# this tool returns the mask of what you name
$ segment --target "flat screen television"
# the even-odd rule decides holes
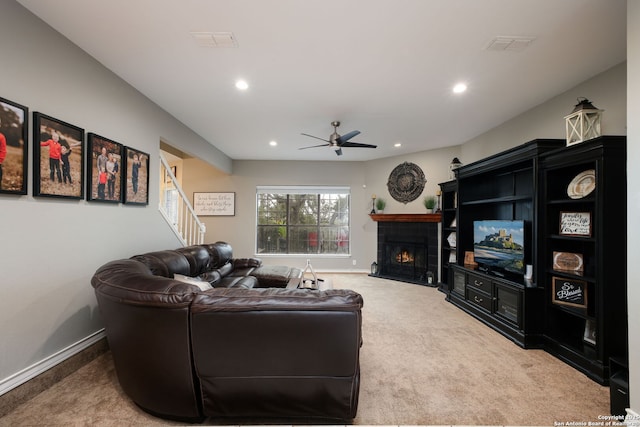
[[[501,275],[508,273],[514,273],[523,276],[525,272],[524,257],[524,220],[480,220],[474,222],[474,260],[482,270]]]

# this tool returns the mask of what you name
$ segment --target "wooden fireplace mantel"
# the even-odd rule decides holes
[[[441,222],[441,213],[427,214],[408,214],[369,214],[373,221],[380,222]]]

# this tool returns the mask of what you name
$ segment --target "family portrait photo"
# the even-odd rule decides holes
[[[122,194],[123,158],[123,145],[109,139],[90,132],[88,135],[89,157],[89,182],[87,200],[92,201],[110,202],[117,203],[122,202],[123,198]]]
[[[27,138],[28,130],[27,126],[28,116],[28,109],[21,105],[0,97],[0,193],[26,194],[27,180]]]
[[[33,143],[34,151],[33,192],[34,196],[59,197],[65,198],[80,199],[84,198],[84,130],[78,127],[40,113],[34,112],[34,128]]]
[[[125,204],[140,204],[144,205],[148,204],[148,189],[149,177],[148,173],[149,165],[149,154],[125,146],[125,154],[126,176],[124,188],[125,198],[124,200]]]

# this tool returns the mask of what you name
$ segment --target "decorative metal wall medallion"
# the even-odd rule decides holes
[[[418,165],[409,162],[405,162],[395,167],[391,173],[387,184],[389,192],[394,199],[405,204],[414,200],[422,193],[426,181],[424,173]]]

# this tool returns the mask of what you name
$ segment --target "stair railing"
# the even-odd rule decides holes
[[[198,244],[203,244],[207,227],[200,221],[187,197],[184,193],[171,168],[162,154],[160,154],[160,172],[161,182],[160,187],[159,210],[176,235],[181,241],[184,246],[188,246]]]

